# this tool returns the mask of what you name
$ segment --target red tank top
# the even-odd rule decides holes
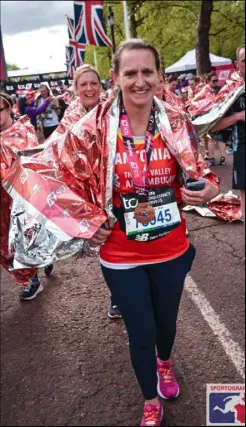
[[[125,232],[121,229],[118,222],[115,224],[112,232],[105,244],[101,247],[100,256],[102,260],[108,263],[119,264],[145,264],[170,260],[182,255],[189,248],[189,242],[186,236],[186,223],[183,217],[181,224],[175,229],[165,236],[152,242],[141,242],[128,239]],[[178,205],[181,201],[180,186],[178,176],[178,165],[176,160],[171,154],[158,132],[155,136],[153,150],[149,166],[149,172],[150,188],[154,188],[166,186],[172,186],[174,190]],[[121,206],[120,194],[134,193],[134,188],[122,137],[119,131],[118,135],[114,173],[114,186],[113,203],[116,208]],[[145,149],[145,145],[144,138],[134,138],[138,158],[141,169],[144,167]]]

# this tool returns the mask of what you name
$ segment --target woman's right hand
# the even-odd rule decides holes
[[[100,228],[88,242],[90,245],[90,246],[94,247],[102,245],[104,243],[105,243],[112,231],[113,230],[108,230],[101,228]]]
[[[235,114],[237,114],[237,121],[244,121],[245,123],[245,110],[242,111]]]

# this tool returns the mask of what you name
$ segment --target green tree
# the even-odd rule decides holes
[[[185,1],[177,0],[172,1],[167,0],[159,1],[133,0],[127,2],[128,7],[130,27],[132,35],[143,38],[155,45],[161,55],[162,65],[166,68],[176,61],[188,51],[195,49],[196,45],[197,30],[201,1],[189,0]],[[214,8],[211,19],[211,26],[209,39],[210,45],[210,52],[218,55],[235,59],[235,52],[237,47],[244,43],[244,35],[245,23],[244,18],[245,2],[236,0],[227,1],[219,0],[214,0]],[[112,1],[106,0],[104,6],[104,20],[107,35],[110,37],[110,29],[107,23],[110,5],[114,13],[116,46],[125,39],[124,18],[123,11],[120,1]],[[98,61],[98,69],[103,79],[109,78],[110,65],[112,54],[112,49],[104,47],[99,47],[89,46],[86,50],[85,61],[94,64],[93,52],[96,48]]]
[[[6,64],[7,70],[9,71],[20,70],[20,69],[17,65],[13,64]]]
[[[140,14],[140,20],[141,24],[138,29],[138,36],[142,37],[154,44],[161,54],[162,62],[162,66],[167,67],[177,60],[189,50],[195,49],[196,29],[199,13],[199,2],[193,1],[157,1],[155,2],[147,2],[143,4]]]
[[[210,33],[210,50],[216,54],[233,59],[236,59],[236,49],[245,42],[245,1],[222,1],[214,0],[214,10],[212,16],[212,25]]]

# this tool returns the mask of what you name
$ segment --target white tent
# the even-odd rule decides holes
[[[194,50],[188,51],[181,59],[171,66],[166,69],[165,70],[166,73],[183,72],[190,70],[196,70],[196,53],[195,48]],[[219,66],[222,65],[227,65],[232,63],[232,60],[226,58],[220,57],[211,53],[210,54],[210,59],[213,67]]]

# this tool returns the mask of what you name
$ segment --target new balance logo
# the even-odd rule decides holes
[[[148,241],[149,235],[149,233],[144,233],[146,234],[138,235],[137,235],[135,240],[138,241],[142,242],[147,241]]]

